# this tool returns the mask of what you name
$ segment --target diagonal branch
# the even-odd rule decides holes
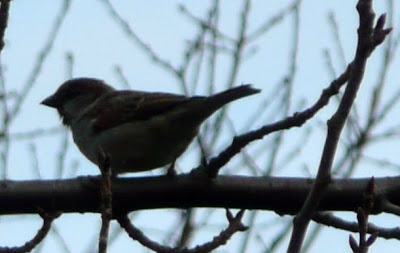
[[[104,4],[108,10],[113,19],[117,22],[129,38],[136,44],[157,64],[161,66],[161,67],[177,76],[180,76],[180,71],[176,68],[169,62],[161,58],[151,47],[136,34],[127,21],[123,19],[117,11],[109,0],[99,0]]]
[[[55,20],[52,28],[45,44],[40,52],[35,64],[21,92],[16,100],[14,105],[10,112],[10,121],[15,119],[19,112],[25,99],[28,95],[41,71],[44,62],[48,56],[52,49],[56,38],[60,30],[61,26],[64,21],[69,10],[70,5],[71,1],[69,0],[64,0],[59,14]]]
[[[352,69],[352,65],[350,64],[344,73],[336,79],[325,89],[323,91],[321,95],[314,105],[285,119],[269,125],[264,126],[251,132],[235,137],[230,146],[223,151],[216,157],[212,158],[207,167],[207,174],[211,177],[215,177],[221,168],[243,148],[251,142],[262,138],[269,134],[280,130],[289,129],[293,127],[300,127],[308,120],[312,118],[317,112],[327,105],[331,97],[337,94],[341,86],[347,82],[350,76]]]
[[[365,71],[367,60],[374,49],[381,43],[390,31],[390,29],[383,29],[385,22],[385,16],[383,15],[378,19],[375,29],[373,26],[375,14],[372,9],[372,0],[360,0],[357,5],[357,9],[359,13],[360,21],[360,25],[358,31],[358,43],[355,58],[352,64],[352,73],[342,99],[336,112],[328,122],[328,129],[324,147],[319,166],[317,177],[312,189],[307,198],[301,210],[294,219],[294,226],[288,252],[296,253],[300,251],[310,219],[317,209],[319,203],[323,196],[323,191],[331,181],[331,170],[337,147],[342,130],[358,91]]]
[[[40,228],[35,236],[30,241],[26,242],[23,246],[17,247],[0,247],[0,253],[16,253],[31,252],[35,247],[41,243],[51,229],[51,225],[54,220],[54,219],[58,218],[61,213],[49,214],[43,212],[39,212],[39,214],[43,220],[43,224],[41,228]]]

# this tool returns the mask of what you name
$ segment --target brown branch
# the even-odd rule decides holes
[[[390,31],[390,29],[383,29],[385,22],[383,14],[378,20],[374,29],[373,24],[375,15],[372,9],[372,0],[360,0],[357,5],[357,9],[359,13],[360,21],[360,25],[358,31],[358,43],[355,58],[352,65],[352,73],[342,99],[336,112],[328,122],[328,130],[325,143],[318,170],[317,178],[309,195],[301,210],[294,219],[294,226],[290,243],[288,248],[288,252],[300,252],[307,228],[311,218],[317,209],[319,203],[322,198],[324,190],[331,181],[331,170],[339,138],[361,83],[365,70],[366,63],[368,58],[374,49],[381,43]]]
[[[269,210],[282,214],[294,214],[299,211],[310,190],[314,180],[306,178],[254,177],[234,176],[220,176],[211,181],[207,178],[201,178],[191,175],[179,175],[173,180],[165,176],[137,178],[118,178],[113,180],[113,213],[129,212],[135,210],[157,209],[164,208],[180,208],[185,209],[191,207],[229,208]],[[91,212],[101,213],[101,202],[100,191],[102,182],[100,178],[85,178],[63,180],[3,181],[0,185],[0,203],[8,203],[0,207],[0,214],[12,214],[37,213],[37,206],[48,212],[79,213]],[[363,192],[369,179],[336,179],[328,187],[318,209],[320,211],[355,211],[362,203]],[[396,205],[400,205],[400,196],[397,191],[400,187],[400,177],[375,178],[378,194],[376,199],[387,199]],[[377,214],[383,211],[378,200],[371,213]],[[192,198],[186,197],[189,191]]]
[[[249,33],[247,39],[249,42],[254,41],[258,38],[263,35],[265,35],[277,25],[281,23],[290,13],[295,11],[299,6],[301,2],[301,0],[294,0],[291,4],[273,16],[269,18],[261,25],[253,31]]]
[[[335,46],[336,46],[336,50],[338,53],[338,54],[340,61],[342,67],[345,67],[347,62],[343,46],[340,35],[339,28],[336,18],[333,12],[330,12],[328,15],[328,20],[332,28],[331,30],[333,34]]]
[[[400,206],[398,205],[393,204],[389,201],[387,199],[383,199],[381,203],[382,209],[382,211],[393,214],[399,216],[400,214]]]
[[[114,71],[114,72],[122,85],[124,89],[132,89],[132,88],[124,72],[123,71],[122,67],[120,65],[116,65],[113,67]]]
[[[350,222],[338,217],[337,217],[330,213],[317,213],[312,217],[313,221],[326,226],[333,227],[339,229],[357,233],[359,231],[359,227],[358,222]],[[370,234],[378,233],[380,238],[391,239],[395,239],[400,240],[400,227],[389,228],[385,228],[379,227],[372,223],[368,223],[367,233]]]
[[[128,37],[130,39],[137,45],[157,64],[161,66],[161,67],[177,76],[181,76],[179,70],[174,67],[171,63],[163,59],[144,41],[136,34],[127,21],[123,19],[110,2],[109,0],[100,0],[106,7],[114,21],[121,27]]]
[[[230,55],[231,59],[231,65],[228,70],[227,75],[228,79],[225,85],[226,88],[230,88],[234,86],[243,61],[243,56],[247,43],[247,37],[249,17],[251,6],[251,0],[244,0],[243,3],[242,12],[241,10],[239,21],[238,33],[235,39],[234,48],[232,54]],[[213,123],[212,128],[213,128],[211,140],[209,146],[214,147],[217,141],[220,136],[224,120],[226,116],[228,107],[222,107],[216,114],[215,120]]]
[[[179,240],[176,245],[177,248],[182,248],[186,246],[190,241],[190,240],[193,236],[196,227],[194,223],[195,218],[195,214],[194,209],[191,208],[186,210],[182,213],[183,226],[179,238]],[[173,227],[174,231],[177,228]],[[174,233],[169,233],[172,234]]]
[[[214,35],[215,36],[230,43],[234,43],[235,41],[236,40],[232,38],[218,29],[219,28],[215,26],[210,22],[208,22],[205,20],[196,16],[192,13],[182,4],[180,5],[179,6],[179,11],[186,16],[192,21],[194,22],[200,27],[206,28],[206,29],[211,31]]]
[[[0,54],[3,49],[5,44],[4,39],[5,31],[7,27],[8,21],[10,4],[11,0],[1,0],[0,3],[1,3],[0,10]]]
[[[52,49],[56,38],[60,30],[61,26],[65,19],[69,9],[71,0],[64,0],[60,12],[58,16],[57,16],[46,42],[39,54],[33,68],[30,73],[27,81],[26,82],[14,104],[13,108],[10,111],[10,115],[9,121],[14,120],[18,114],[25,99],[32,88],[40,72],[45,61]]]
[[[337,94],[341,86],[345,84],[349,78],[352,70],[352,65],[349,65],[344,73],[336,79],[325,89],[323,91],[321,95],[314,105],[285,119],[269,125],[264,126],[256,130],[235,137],[230,146],[223,151],[216,157],[212,158],[207,167],[207,172],[210,177],[215,177],[221,168],[243,148],[251,142],[262,138],[269,134],[280,130],[289,129],[293,127],[300,127],[308,120],[312,118],[319,110],[326,106],[333,95]]]
[[[163,253],[203,253],[210,252],[223,245],[237,232],[244,231],[248,228],[242,224],[241,220],[244,214],[244,210],[239,211],[235,216],[226,208],[226,214],[229,224],[227,228],[222,231],[209,242],[197,246],[191,249],[187,248],[182,248],[168,247],[160,244],[152,240],[145,235],[137,228],[131,223],[127,215],[121,215],[117,217],[117,220],[121,226],[128,234],[133,240],[137,241],[144,246],[156,252]]]
[[[284,85],[284,94],[280,102],[280,110],[283,114],[283,117],[287,117],[291,108],[294,79],[297,72],[297,63],[299,43],[299,39],[300,33],[299,34],[300,24],[300,6],[301,0],[298,0],[294,6],[293,31],[293,38],[291,38],[292,43],[291,47],[291,51],[289,57],[289,68],[288,72],[285,76]],[[275,135],[273,140],[274,144],[271,152],[270,153],[268,164],[266,169],[264,175],[271,175],[276,167],[276,161],[280,151],[282,149],[283,143],[284,132],[281,131]]]
[[[99,253],[106,253],[107,251],[108,239],[110,223],[112,218],[112,201],[111,174],[110,159],[108,155],[104,153],[103,149],[100,146],[98,154],[99,168],[101,172],[102,177],[101,198],[102,201],[101,206],[101,215],[102,221],[100,233],[99,238]]]
[[[55,219],[59,217],[61,213],[48,214],[41,211],[39,211],[39,215],[40,215],[43,221],[43,225],[42,226],[38,231],[36,235],[29,241],[24,244],[23,246],[17,247],[0,247],[0,253],[18,253],[29,252],[33,250],[39,243],[41,243],[51,229],[51,225],[54,220]]]
[[[349,243],[351,248],[354,253],[367,253],[369,248],[375,241],[378,235],[377,231],[367,238],[368,225],[368,221],[371,209],[374,204],[376,196],[376,188],[374,182],[374,176],[369,181],[366,188],[363,200],[364,200],[363,206],[357,210],[358,229],[359,237],[359,244],[351,234],[349,237]]]

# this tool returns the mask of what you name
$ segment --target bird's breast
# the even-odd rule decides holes
[[[110,157],[111,165],[112,169],[118,173],[148,170],[164,166],[172,162],[182,154],[196,135],[199,127],[185,127],[173,124],[162,118],[156,118],[151,120],[130,122],[98,133],[93,132],[93,122],[86,121],[81,121],[76,123],[71,126],[74,140],[81,151],[88,159],[97,164],[98,151],[100,146]]]

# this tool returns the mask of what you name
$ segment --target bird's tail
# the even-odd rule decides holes
[[[193,104],[187,106],[193,106],[191,112],[193,119],[196,119],[202,121],[209,117],[216,111],[220,108],[229,103],[235,100],[248,96],[258,93],[262,90],[254,88],[248,84],[247,85],[243,85],[229,89],[225,91],[212,95],[208,97],[199,97],[197,100],[194,96]]]
[[[216,108],[213,110],[218,110],[218,109],[226,104],[238,99],[258,93],[262,90],[254,88],[249,84],[245,84],[247,85],[243,85],[229,89],[225,91],[212,95],[211,96],[207,98],[210,108]]]

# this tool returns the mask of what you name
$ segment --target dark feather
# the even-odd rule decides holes
[[[132,91],[117,91],[108,94],[98,99],[86,112],[81,115],[81,117],[90,118],[94,119],[93,129],[96,134],[124,123],[145,120],[147,120],[155,116],[168,112],[168,111],[193,99],[185,96],[166,93],[156,93]]]

